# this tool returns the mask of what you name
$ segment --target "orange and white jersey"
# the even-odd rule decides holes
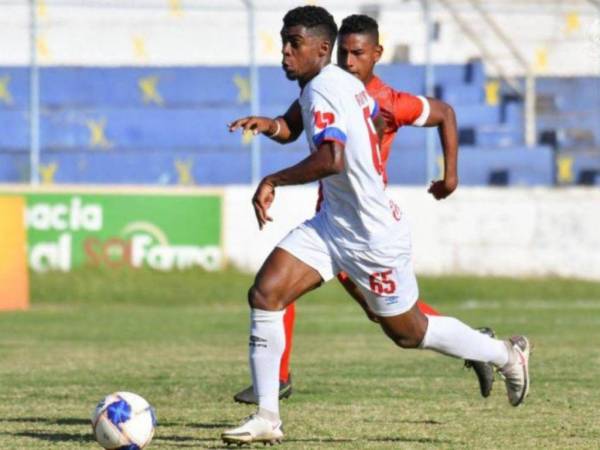
[[[369,95],[373,97],[380,107],[380,113],[385,122],[385,126],[381,142],[381,152],[384,170],[384,180],[387,184],[387,163],[393,141],[399,128],[406,125],[415,126],[424,126],[430,114],[430,106],[428,100],[422,96],[416,96],[406,92],[398,91],[385,83],[379,78],[375,76],[366,84],[366,89]]]
[[[371,118],[378,113],[377,103],[367,93],[363,84],[357,79],[338,67],[330,64],[305,86],[299,99],[305,131],[311,151],[315,151],[324,141],[336,141],[344,146],[344,169],[341,173],[324,178],[321,182],[324,200],[319,214],[323,214],[328,232],[336,244],[346,248],[357,249],[378,248],[389,244],[390,237],[399,235],[400,210],[385,193],[383,160],[379,146],[379,140]]]

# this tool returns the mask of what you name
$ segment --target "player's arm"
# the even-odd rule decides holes
[[[429,104],[429,115],[426,120],[424,126],[429,127],[437,127],[444,157],[444,178],[433,182],[428,190],[437,200],[445,198],[451,194],[458,186],[457,162],[458,152],[458,135],[456,117],[453,108],[448,104],[442,101],[428,97],[427,100]]]
[[[432,98],[412,95],[404,92],[394,91],[393,96],[393,119],[397,127],[405,125],[423,127],[437,127],[439,134],[444,156],[444,179],[433,181],[428,191],[438,200],[445,198],[455,190],[458,184],[457,165],[458,143],[458,135],[454,111],[450,105],[442,101]]]
[[[319,180],[331,175],[340,173],[344,168],[344,145],[336,141],[330,140],[326,140],[321,143],[316,150],[309,156],[297,164],[265,177],[260,183],[255,193],[252,201],[259,226],[261,230],[267,221],[272,221],[272,219],[268,214],[268,210],[274,200],[275,192],[275,187],[280,186],[303,184]]]
[[[251,132],[255,135],[261,133],[275,141],[284,144],[295,141],[301,133],[303,128],[301,109],[297,99],[290,106],[284,115],[273,118],[251,116],[238,119],[228,124],[229,131],[232,132],[240,128],[245,132]]]

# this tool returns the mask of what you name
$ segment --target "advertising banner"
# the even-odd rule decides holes
[[[26,219],[29,265],[36,273],[51,270],[68,271],[76,267],[147,267],[163,271],[197,267],[207,270],[217,270],[223,266],[223,254],[221,242],[222,198],[219,194],[206,195],[136,194],[106,193],[100,194],[76,193],[26,193]]]
[[[25,200],[21,196],[0,196],[0,310],[23,310],[28,308],[29,302],[29,291],[26,255],[26,241],[24,223]]]

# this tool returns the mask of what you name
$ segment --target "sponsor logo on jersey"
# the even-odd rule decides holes
[[[328,112],[314,111],[314,119],[316,127],[320,129],[323,129],[331,125],[335,122],[335,116],[332,112]]]

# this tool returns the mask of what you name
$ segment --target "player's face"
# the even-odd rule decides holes
[[[282,66],[287,78],[291,80],[303,80],[312,78],[320,69],[323,57],[328,48],[328,44],[324,42],[322,37],[310,33],[304,26],[299,25],[287,28],[284,27],[281,32],[282,46]]]
[[[365,84],[373,77],[373,68],[380,58],[383,50],[382,46],[378,45],[370,34],[363,34],[353,33],[341,35],[338,40],[337,57],[337,62],[340,67],[357,77]]]

